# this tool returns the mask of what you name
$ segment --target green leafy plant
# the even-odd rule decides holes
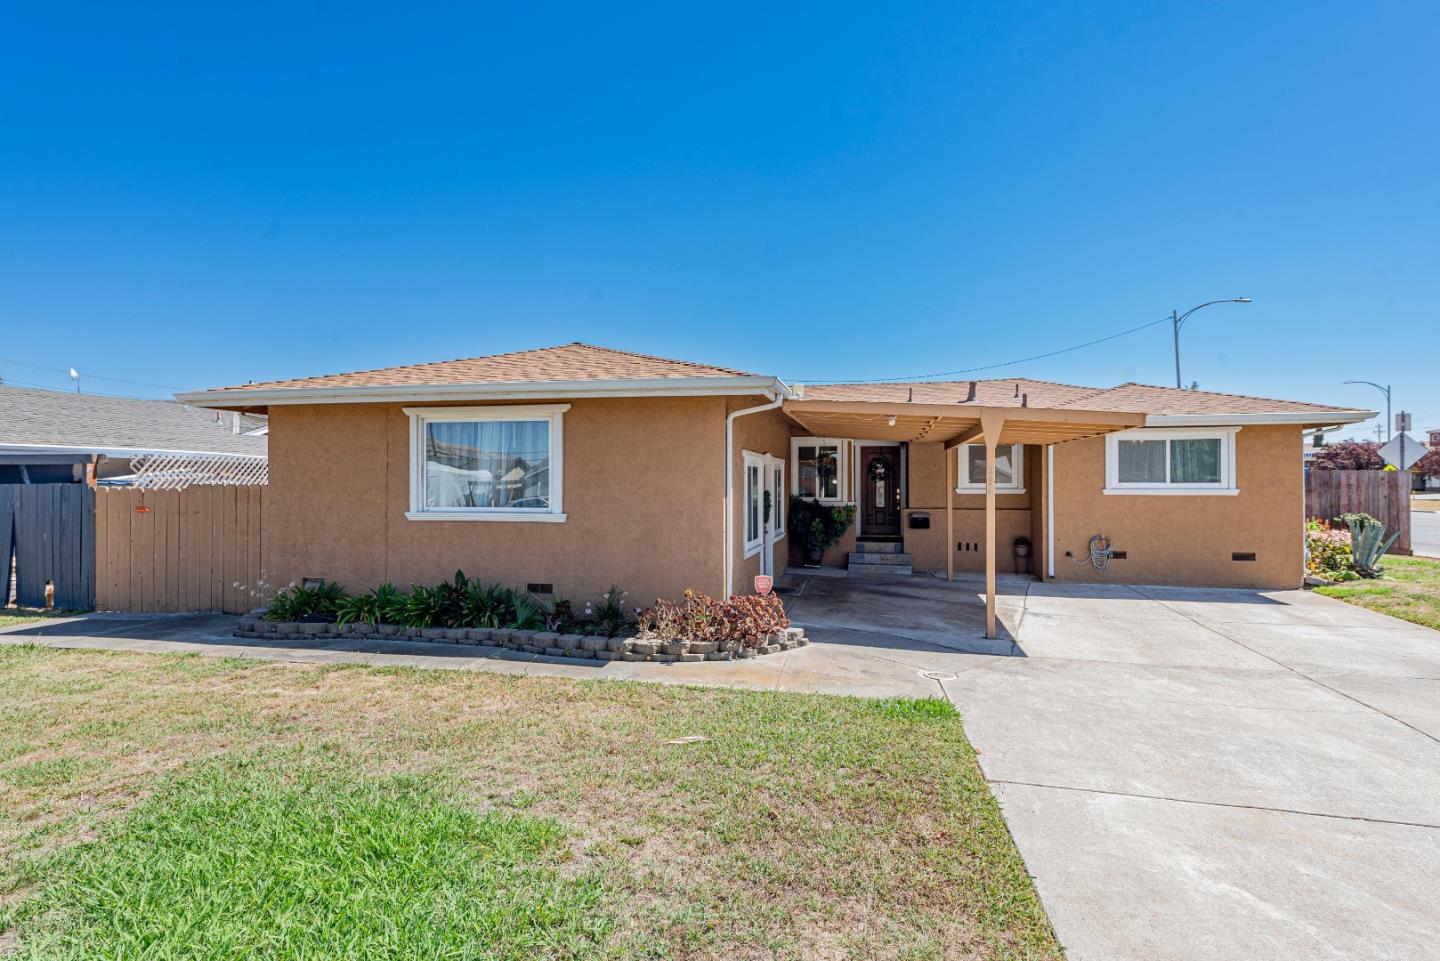
[[[513,600],[513,609],[512,622],[507,626],[522,630],[540,630],[545,628],[546,624],[541,605],[529,595],[515,593]]]
[[[807,563],[818,564],[825,550],[837,543],[854,521],[856,510],[854,505],[826,505],[796,496],[790,500],[788,529],[805,551]]]
[[[466,592],[461,600],[458,626],[492,628],[508,626],[513,621],[515,601],[513,592],[499,585],[486,585],[474,580],[467,582]]]
[[[555,597],[547,601],[537,599],[547,631],[558,633],[571,633],[576,621],[571,602],[561,597]]]
[[[587,604],[586,613],[590,618],[593,625],[595,634],[607,637],[615,637],[633,625],[633,618],[624,606],[628,592],[622,591],[618,586],[612,585],[594,605]]]
[[[1312,574],[1332,580],[1339,579],[1338,575],[1352,572],[1351,536],[1348,530],[1336,529],[1321,519],[1311,518],[1306,524],[1307,570]]]
[[[343,624],[358,622],[374,625],[380,623],[397,623],[402,617],[407,596],[390,583],[385,583],[360,595],[341,599],[337,604],[337,622]]]
[[[449,595],[438,587],[414,586],[399,609],[400,620],[405,626],[413,628],[424,628],[442,626]]]
[[[1398,532],[1387,539],[1384,537],[1385,529],[1383,523],[1369,514],[1361,513],[1346,513],[1339,518],[1350,528],[1352,563],[1353,569],[1363,577],[1378,578],[1384,573],[1378,562],[1399,536]]]
[[[292,586],[276,594],[264,616],[268,621],[296,621],[307,617],[334,618],[340,601],[346,596],[341,585],[323,580],[317,587]]]

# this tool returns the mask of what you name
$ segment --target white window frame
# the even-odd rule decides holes
[[[767,458],[766,478],[772,491],[772,524],[773,540],[777,542],[786,536],[786,509],[788,505],[788,490],[785,483],[786,462],[783,458],[771,456]],[[780,473],[777,481],[776,472]]]
[[[1107,434],[1105,438],[1106,450],[1104,495],[1213,496],[1232,496],[1239,493],[1236,481],[1236,436],[1241,426],[1195,428],[1140,428]],[[1179,440],[1198,440],[1213,439],[1220,441],[1220,482],[1204,484],[1187,484],[1123,483],[1119,481],[1118,456],[1120,441]],[[1168,442],[1165,459],[1167,479],[1172,466]]]
[[[847,448],[848,440],[839,438],[809,437],[796,436],[791,438],[790,477],[790,491],[793,495],[805,497],[818,503],[830,505],[842,505],[850,503],[849,463],[851,459]],[[801,494],[799,487],[800,472],[798,451],[801,446],[834,446],[837,450],[837,496],[832,498],[817,497],[811,498]]]
[[[570,404],[402,408],[410,420],[409,441],[409,509],[405,515],[408,520],[437,521],[563,522],[568,518],[563,509],[563,414],[571,408]],[[549,424],[549,488],[550,506],[546,508],[427,508],[425,504],[425,448],[426,426],[429,422],[540,421]]]
[[[1008,445],[997,445],[997,454],[1000,447],[1011,447],[1012,482],[1007,484],[996,482],[996,493],[1017,494],[1027,493],[1024,484],[1024,447],[1021,443]],[[956,447],[957,465],[957,482],[956,493],[972,494],[977,492],[984,493],[986,489],[985,481],[974,483],[969,479],[968,462],[968,448],[984,448],[985,444],[964,444]]]

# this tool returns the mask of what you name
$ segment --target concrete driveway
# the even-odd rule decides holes
[[[999,606],[1003,637],[985,642],[979,579],[806,577],[783,577],[790,613],[815,642],[804,648],[747,661],[671,665],[563,661],[456,646],[338,639],[269,644],[232,638],[234,617],[98,615],[10,630],[0,642],[307,661],[641,680],[876,696],[948,696],[957,706],[1069,958],[1087,961],[1433,958],[1440,932],[1440,634],[1314,594],[1058,585],[1002,577]]]
[[[1034,584],[1012,629],[1023,656],[987,659],[942,685],[959,710],[1069,958],[1100,961],[1194,959],[1416,959],[1435,956],[1440,926],[1440,634],[1314,594]]]

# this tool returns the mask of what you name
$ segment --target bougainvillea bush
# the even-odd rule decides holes
[[[1333,527],[1323,520],[1311,519],[1306,524],[1307,568],[1311,574],[1331,580],[1347,580],[1359,577],[1352,569],[1351,533],[1347,529]]]

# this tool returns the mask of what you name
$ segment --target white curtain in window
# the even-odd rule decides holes
[[[501,421],[445,422],[426,423],[425,488],[426,508],[470,508],[549,509],[549,421]]]
[[[1118,445],[1118,480],[1122,483],[1139,483],[1162,484],[1166,483],[1166,440],[1119,440]]]
[[[1218,484],[1221,480],[1221,442],[1217,437],[1196,439],[1174,439],[1170,441],[1170,482],[1176,484]]]

